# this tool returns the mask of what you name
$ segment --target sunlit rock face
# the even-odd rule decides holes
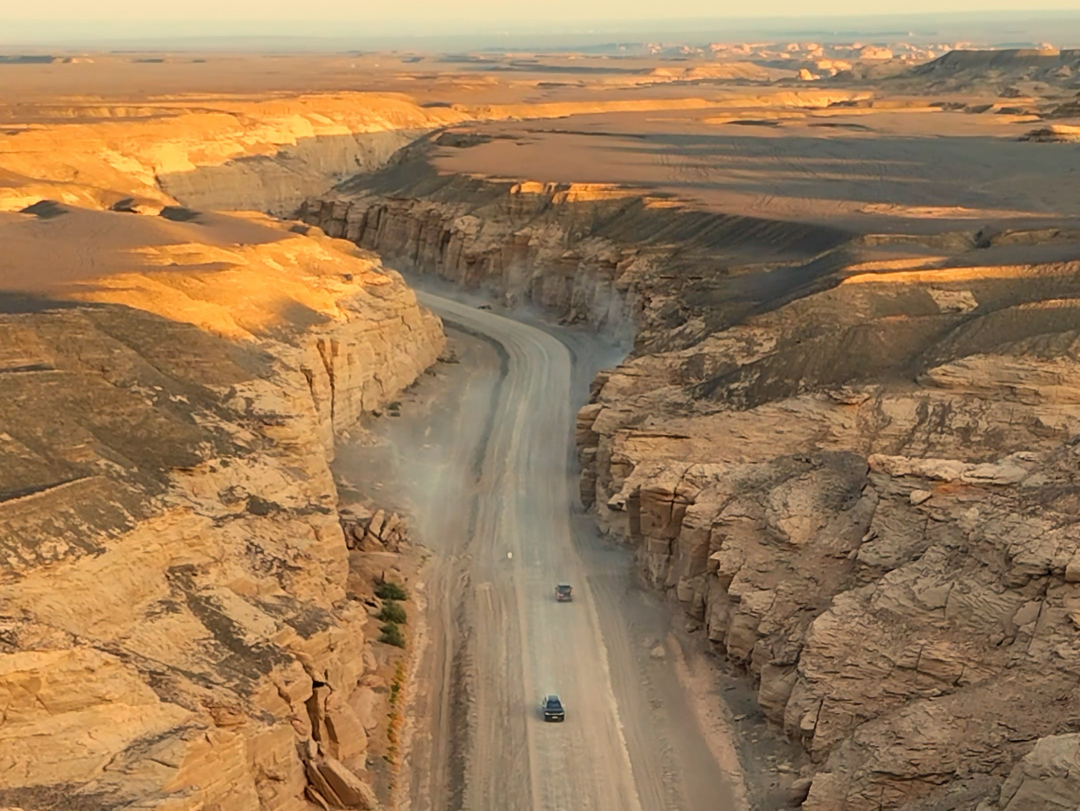
[[[168,205],[179,201],[198,210],[257,210],[288,216],[304,199],[353,174],[382,166],[395,151],[426,131],[465,119],[466,114],[446,108],[427,109],[398,94],[344,93],[286,96],[265,102],[200,97],[194,102],[181,97],[160,102],[155,106],[71,106],[70,119],[54,126],[38,126],[0,136],[0,168],[6,181],[0,188],[0,211],[18,211],[43,199],[91,208],[108,208],[129,199]]]
[[[74,125],[24,134],[20,152],[0,142],[0,164],[37,175],[3,188],[0,339],[0,806],[30,809],[63,802],[70,808],[252,809],[376,808],[368,766],[369,739],[384,725],[386,689],[373,648],[376,632],[365,605],[347,588],[350,565],[331,469],[335,437],[415,380],[443,350],[442,324],[379,259],[299,225],[256,215],[227,215],[186,207],[157,188],[154,177],[285,143],[319,135],[285,104],[263,133],[263,148],[240,136],[235,111],[184,116],[169,142],[151,137],[154,124]],[[261,187],[230,192],[240,204],[268,203]]]

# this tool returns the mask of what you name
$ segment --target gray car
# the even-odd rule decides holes
[[[546,695],[542,700],[541,705],[544,720],[552,722],[561,722],[565,721],[565,710],[561,701],[557,695]]]

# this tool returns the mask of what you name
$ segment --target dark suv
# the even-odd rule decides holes
[[[544,721],[563,722],[565,719],[565,710],[557,694],[543,697],[541,705]]]

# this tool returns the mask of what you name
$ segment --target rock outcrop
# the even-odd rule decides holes
[[[1075,807],[1080,793],[1080,734],[1047,737],[1039,741],[1014,769],[1002,787],[996,807],[989,802],[980,807],[980,811],[1039,811],[1043,809],[1067,809]]]
[[[173,204],[177,199],[196,209],[255,210],[288,215],[307,197],[318,194],[348,176],[382,166],[394,152],[424,132],[469,118],[467,113],[446,108],[422,108],[403,95],[370,93],[290,95],[267,101],[242,101],[218,98],[182,98],[109,108],[99,102],[80,106],[74,101],[64,117],[53,105],[47,112],[61,122],[0,135],[0,211],[19,210],[45,199],[88,208],[106,208],[131,200]]]
[[[332,235],[374,251],[403,270],[435,275],[469,287],[483,287],[503,297],[509,305],[528,301],[560,314],[567,322],[580,322],[628,341],[636,335],[639,348],[690,339],[671,332],[685,324],[683,299],[728,301],[744,311],[778,287],[797,282],[780,273],[765,282],[735,276],[726,262],[749,256],[766,263],[796,263],[843,243],[850,236],[842,229],[691,211],[667,201],[604,185],[490,181],[438,173],[425,162],[448,134],[435,141],[426,138],[409,148],[386,170],[346,182],[324,197],[305,202],[296,216]],[[729,317],[718,309],[709,318]]]
[[[444,345],[439,320],[421,309],[398,275],[348,246],[255,219],[260,238],[226,246],[179,239],[217,233],[196,224],[126,256],[131,271],[92,277],[33,296],[6,298],[0,320],[0,749],[0,806],[76,808],[247,809],[378,808],[367,770],[368,736],[376,729],[375,627],[366,605],[348,593],[349,552],[337,511],[338,495],[329,468],[336,433],[350,426],[362,411],[379,407],[435,360]],[[90,265],[106,266],[112,253],[101,234],[147,218],[136,214],[99,213],[110,228],[88,230],[81,248]]]
[[[599,377],[577,425],[582,497],[607,533],[637,548],[643,577],[683,605],[688,623],[756,679],[760,707],[779,729],[805,746],[814,778],[791,788],[806,809],[1013,808],[1068,789],[1069,742],[1080,727],[1080,602],[1080,537],[1074,531],[1077,492],[1075,439],[1080,433],[1078,264],[984,265],[974,250],[1041,239],[1016,232],[897,236],[868,234],[707,214],[607,187],[495,182],[435,174],[425,167],[428,146],[419,145],[383,173],[346,184],[300,211],[303,220],[390,257],[404,267],[491,289],[511,302],[529,300],[601,329],[636,327],[632,359]]]
[[[1076,389],[1075,311],[1067,301],[1047,300],[1049,291],[1080,284],[1080,265],[1027,267],[1010,283],[966,273],[954,282],[944,270],[898,281],[857,277],[712,335],[699,347],[638,358],[608,374],[578,421],[585,497],[610,533],[636,544],[646,579],[679,600],[710,640],[757,679],[761,709],[788,735],[802,741],[819,769],[803,807],[811,809],[925,808],[948,797],[987,797],[1038,738],[1076,731],[1080,645],[1076,559],[1080,538],[1073,530],[1080,389]],[[930,294],[930,286],[971,295],[979,306],[961,316]]]
[[[1063,125],[1046,126],[1032,130],[1022,136],[1020,140],[1029,142],[1044,143],[1080,143],[1080,127]]]
[[[341,520],[346,539],[346,543],[350,549],[359,549],[363,551],[386,551],[397,552],[403,542],[408,542],[409,535],[405,521],[399,514],[378,509],[371,511],[360,508],[341,513]]]

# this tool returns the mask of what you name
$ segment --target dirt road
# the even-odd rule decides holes
[[[571,348],[547,331],[446,299],[425,294],[423,302],[440,314],[466,354],[452,373],[458,385],[454,394],[409,428],[402,421],[392,439],[425,543],[436,553],[426,585],[429,642],[415,711],[420,721],[411,765],[413,809],[488,811],[733,811],[739,806],[677,683],[667,634],[669,614],[630,587],[629,556],[598,541],[574,504],[569,448],[574,410],[572,389],[589,375],[576,374]],[[568,711],[564,724],[543,723],[538,709],[542,694],[558,692]],[[557,581],[574,584],[574,602],[556,603],[553,592]],[[578,359],[589,347],[573,346]]]

